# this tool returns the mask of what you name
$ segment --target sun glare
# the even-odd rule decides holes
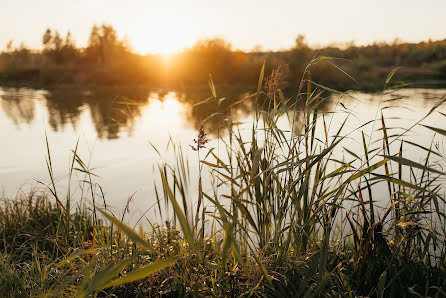
[[[184,113],[184,107],[177,101],[175,92],[170,92],[164,96],[163,100],[153,98],[148,106],[147,118],[154,123],[159,127],[165,127],[169,126],[173,127],[177,127],[181,126],[181,114]]]
[[[194,27],[193,20],[183,13],[175,10],[167,3],[163,3],[155,7],[147,14],[147,22],[142,26],[136,27],[131,37],[133,44],[137,52],[144,53],[169,54],[175,53],[188,46],[191,46],[198,38],[197,32]]]

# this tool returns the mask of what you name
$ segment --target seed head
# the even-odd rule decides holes
[[[273,70],[270,76],[265,79],[265,89],[267,93],[268,98],[272,99],[274,98],[274,94],[280,89],[287,85],[286,78],[287,77],[289,72],[289,68],[287,64],[283,64],[278,67],[278,68]]]
[[[195,142],[195,147],[194,145],[190,145],[190,146],[194,151],[198,151],[199,149],[206,148],[206,143],[210,142],[209,141],[208,137],[207,139],[207,135],[204,131],[204,128],[203,123],[200,127],[198,134],[198,138],[193,140],[194,144]]]

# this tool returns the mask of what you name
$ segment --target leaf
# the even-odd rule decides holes
[[[177,257],[171,258],[164,260],[159,260],[155,262],[145,265],[140,268],[130,272],[124,276],[116,279],[104,285],[101,289],[109,288],[109,287],[121,285],[132,282],[142,279],[163,269],[168,266],[172,265],[177,261]]]
[[[257,93],[257,100],[261,89],[264,77],[265,63],[265,61],[262,66],[261,71],[259,77],[257,89],[256,95]]]
[[[420,124],[423,126],[436,132],[442,135],[446,136],[446,130],[430,126]]]
[[[334,63],[329,60],[333,60],[332,59],[328,59],[327,62],[329,63],[340,71],[352,80],[357,84],[360,85],[360,83],[345,71]],[[327,58],[329,58],[328,56]]]
[[[345,147],[342,148],[348,153],[353,156],[357,159],[360,159],[359,156]]]
[[[248,221],[252,227],[256,230],[257,234],[261,234],[260,233],[254,220],[248,210],[246,206],[242,204],[241,200],[237,198],[235,198],[235,199],[231,197],[231,198],[236,205],[237,203],[237,206],[241,212]]]
[[[241,99],[230,105],[230,107],[232,107],[244,101],[257,95],[257,93],[254,93],[250,95],[242,99]]]
[[[247,272],[247,269],[242,257],[241,258],[240,250],[234,238],[233,229],[235,224],[228,221],[227,214],[226,216],[227,211],[223,207],[218,201],[211,198],[211,197],[204,193],[204,196],[216,206],[220,214],[220,219],[221,219],[224,231],[222,261],[225,266],[226,262],[229,255],[231,249],[235,258],[241,265],[243,269]]]
[[[190,106],[189,108],[193,108],[197,106],[205,103],[213,99],[214,99],[214,97],[210,97],[202,101],[197,103]]]
[[[405,158],[401,157],[394,156],[384,155],[384,157],[399,163],[399,164],[409,166],[415,168],[421,169],[427,171],[428,171],[442,175],[444,175],[444,173],[435,169],[425,166],[410,160]]]
[[[424,188],[405,181],[403,180],[392,177],[385,175],[383,175],[372,173],[371,174],[377,177],[388,181],[399,185],[426,192],[431,193],[430,191]]]
[[[393,69],[388,75],[385,82],[386,86],[389,83],[396,72],[400,67],[396,67],[398,68]]]
[[[250,179],[252,182],[254,177],[257,173],[257,171],[259,166],[261,155],[264,149],[264,147],[261,147],[256,151],[252,165],[251,171],[250,174]]]
[[[426,151],[430,153],[432,153],[440,157],[442,157],[441,154],[440,154],[436,152],[431,149],[428,148],[412,142],[405,140],[403,140],[403,142],[417,147]]]
[[[414,227],[418,225],[418,223],[417,222],[409,221],[407,222],[401,222],[397,224],[397,226],[403,229],[406,229],[408,227],[412,227],[412,226]]]
[[[222,114],[221,112],[217,112],[215,113],[214,113],[205,118],[202,122],[203,123],[205,123],[212,118],[218,115],[222,115]]]
[[[211,163],[205,160],[201,160],[200,162],[205,164],[211,167],[220,168],[225,168],[222,166],[220,166],[216,164]]]
[[[153,249],[148,245],[146,241],[139,236],[133,229],[115,217],[111,215],[97,206],[96,205],[96,209],[102,213],[107,219],[115,225],[131,240],[136,244],[139,245],[148,250],[153,251]]]
[[[378,290],[377,288],[378,293],[377,293],[380,298],[384,297],[385,286],[386,280],[386,276],[387,272],[385,270],[381,275],[378,282]]]
[[[216,92],[215,87],[213,82],[212,77],[213,76],[209,75],[209,82],[208,82],[212,93],[214,98],[218,97],[216,96]]]
[[[105,269],[96,273],[93,279],[87,289],[87,294],[101,289],[105,288],[107,284],[129,265],[131,264],[134,259],[132,257],[120,261],[116,263],[112,263],[108,265]]]
[[[179,221],[186,241],[194,252],[198,255],[201,260],[201,255],[196,247],[193,235],[186,217],[176,199],[173,193],[161,168],[160,167],[160,172],[164,189],[166,192],[171,203],[175,213]]]
[[[268,282],[271,286],[273,285],[272,282],[271,278],[270,278],[268,273],[265,267],[256,254],[254,252],[253,256],[256,262],[259,266],[263,274],[263,275]]]
[[[352,182],[354,180],[368,173],[370,173],[374,170],[380,167],[388,161],[389,160],[385,158],[385,159],[370,166],[363,170],[361,170],[347,179],[346,183]]]

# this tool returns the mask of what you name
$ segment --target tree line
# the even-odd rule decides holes
[[[0,54],[0,80],[32,82],[45,85],[66,83],[110,85],[134,85],[144,84],[181,86],[207,83],[210,74],[216,84],[234,84],[255,85],[258,79],[259,70],[266,60],[266,74],[282,65],[286,72],[283,77],[289,82],[299,79],[308,63],[317,57],[331,57],[335,59],[321,59],[312,67],[311,74],[313,80],[334,88],[372,89],[382,86],[386,76],[394,67],[401,66],[398,75],[401,80],[412,81],[441,81],[446,79],[446,40],[415,43],[404,43],[396,40],[392,43],[375,43],[365,46],[358,46],[351,44],[343,48],[332,46],[313,48],[308,45],[304,36],[299,35],[291,49],[280,51],[263,51],[259,49],[249,52],[234,50],[230,43],[220,38],[201,39],[192,46],[172,56],[167,64],[164,56],[153,54],[141,55],[134,52],[127,40],[119,38],[113,26],[106,24],[92,26],[87,46],[83,48],[77,46],[70,32],[63,36],[56,30],[47,29],[42,36],[42,51],[31,50],[22,44],[14,48],[12,41],[8,43],[5,51]]]

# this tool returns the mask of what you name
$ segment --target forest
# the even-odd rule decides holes
[[[319,59],[317,65],[311,66],[311,76],[314,81],[332,88],[362,90],[376,90],[382,86],[388,73],[396,67],[400,67],[395,79],[414,84],[442,85],[446,79],[446,40],[434,41],[430,40],[418,43],[407,43],[396,40],[391,43],[377,42],[364,46],[358,46],[353,43],[343,46],[309,47],[304,35],[299,35],[290,49],[278,51],[264,51],[259,46],[248,52],[234,49],[229,42],[221,38],[207,38],[199,40],[191,47],[172,55],[152,54],[139,54],[134,51],[129,41],[118,37],[118,33],[113,26],[106,24],[93,26],[86,48],[78,47],[70,31],[64,35],[53,29],[47,29],[42,36],[42,50],[33,50],[24,45],[14,46],[13,41],[8,42],[6,49],[0,55],[0,81],[4,83],[29,83],[43,86],[59,84],[116,85],[145,85],[179,87],[206,84],[211,76],[216,84],[237,84],[243,86],[256,85],[258,72],[266,60],[265,74],[270,74],[272,70],[282,65],[286,71],[285,80],[291,81],[302,76],[309,62],[316,57],[330,57],[334,59]]]

